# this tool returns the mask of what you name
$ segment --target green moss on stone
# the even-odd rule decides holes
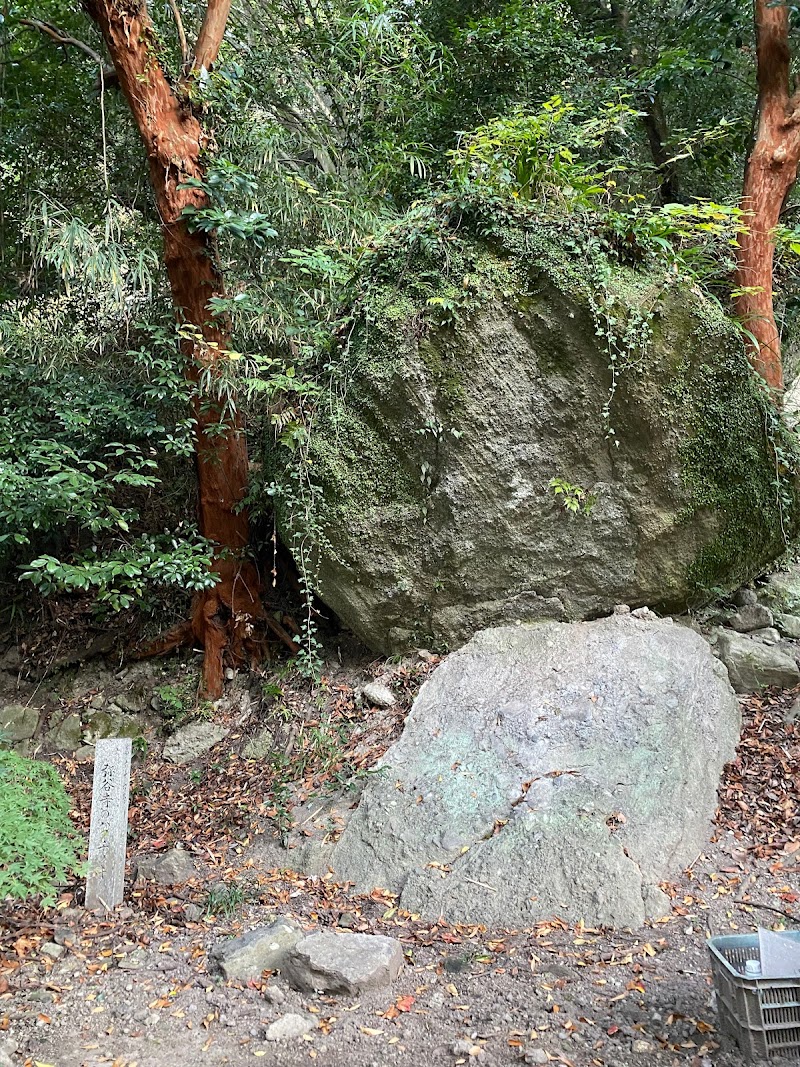
[[[420,220],[414,217],[405,233],[401,221],[365,268],[355,326],[341,364],[341,387],[317,411],[310,444],[311,474],[322,489],[325,528],[370,533],[370,509],[381,508],[381,537],[409,529],[409,509],[421,522],[427,518],[425,470],[435,466],[439,434],[457,430],[468,392],[459,347],[463,323],[496,301],[518,311],[520,332],[539,314],[547,323],[561,313],[577,318],[580,336],[595,335],[602,354],[607,327],[616,346],[619,390],[610,414],[614,424],[618,407],[621,426],[649,390],[648,411],[662,409],[668,435],[675,434],[687,504],[679,519],[694,521],[703,544],[689,568],[689,580],[699,602],[720,586],[733,586],[751,577],[763,562],[780,554],[787,520],[777,502],[771,429],[774,419],[744,358],[742,342],[720,308],[708,299],[688,295],[667,268],[640,269],[619,265],[605,256],[596,238],[578,220],[497,224],[478,239],[463,225],[456,233],[444,222],[428,219],[425,242],[413,237]],[[572,381],[582,347],[572,344],[566,324],[553,323],[552,336],[542,345],[542,330],[532,329],[541,371]],[[624,411],[626,396],[634,400]]]
[[[747,363],[741,341],[720,313],[711,308],[693,315],[684,342],[701,348],[704,340],[714,347],[714,361],[696,363],[696,351],[683,358],[667,392],[677,418],[685,428],[687,439],[680,449],[684,481],[692,501],[683,518],[688,520],[701,511],[713,516],[720,532],[700,549],[690,568],[689,575],[698,603],[722,589],[730,589],[751,578],[766,559],[777,557],[785,548],[785,540],[795,523],[793,507],[785,514],[779,502],[775,470],[774,434],[777,430],[777,418]],[[729,343],[720,352],[720,335]]]

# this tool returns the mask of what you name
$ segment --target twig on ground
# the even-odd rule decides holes
[[[800,924],[800,916],[796,916],[782,909],[770,905],[738,899],[733,900],[738,906],[755,908],[772,912],[777,914],[795,923]]]

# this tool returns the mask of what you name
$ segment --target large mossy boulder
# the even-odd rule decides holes
[[[665,269],[623,267],[603,258],[589,261],[578,243],[548,233],[515,231],[490,245],[459,235],[443,255],[373,257],[350,342],[345,387],[318,409],[311,437],[312,470],[322,489],[316,516],[323,533],[317,586],[324,601],[372,648],[385,653],[429,642],[454,647],[485,626],[514,620],[591,618],[621,602],[678,610],[749,578],[783,550],[787,516],[776,501],[776,459],[769,414],[744,356],[741,340],[715,302]]]

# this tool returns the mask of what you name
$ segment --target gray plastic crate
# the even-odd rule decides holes
[[[717,997],[719,1032],[736,1042],[744,1054],[754,1060],[772,1057],[787,1057],[800,1064],[800,977],[774,978],[748,978],[743,973],[747,960],[760,960],[758,934],[717,936],[709,940],[713,979]],[[800,931],[794,931],[786,935],[797,941],[800,952]]]

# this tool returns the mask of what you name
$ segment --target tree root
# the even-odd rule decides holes
[[[217,699],[222,695],[225,667],[257,666],[266,656],[266,641],[263,634],[265,628],[271,631],[296,655],[300,647],[281,625],[264,610],[261,599],[261,586],[256,568],[250,563],[238,563],[234,561],[218,561],[216,570],[221,578],[216,585],[197,594],[193,603],[191,619],[180,624],[135,653],[133,657],[138,660],[163,655],[195,642],[204,648],[201,693],[206,699]]]

